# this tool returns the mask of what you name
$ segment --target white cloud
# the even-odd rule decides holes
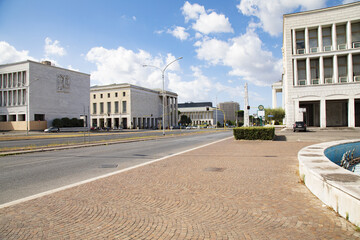
[[[260,19],[260,26],[267,32],[273,36],[279,35],[282,31],[282,18],[283,14],[289,13],[294,11],[299,8],[302,11],[310,10],[325,7],[326,5],[326,0],[316,0],[318,1],[310,0],[270,0],[241,0],[237,7],[242,14],[249,16],[254,16]]]
[[[16,50],[15,47],[4,41],[0,41],[0,64],[4,64],[22,61],[29,60],[36,60],[30,56],[29,55],[29,51],[24,50],[20,51]]]
[[[246,33],[230,40],[226,42],[215,39],[205,39],[196,51],[199,59],[208,61],[211,64],[217,64],[227,66],[231,68],[229,75],[236,76],[260,86],[269,85],[280,78],[282,70],[282,60],[274,58],[271,52],[267,51],[262,48],[262,42],[258,35],[253,30],[248,29]]]
[[[178,26],[174,27],[171,31],[170,28],[167,32],[171,34],[175,37],[181,40],[182,41],[186,40],[189,36],[190,34],[186,32],[186,29],[185,28],[180,26]]]
[[[58,40],[52,41],[48,36],[45,40],[45,46],[44,48],[45,52],[45,56],[47,57],[51,55],[63,56],[66,55],[66,52],[64,48],[60,46],[60,42]]]
[[[198,18],[200,16],[198,15],[204,14],[206,13],[204,7],[200,5],[195,3],[196,4],[190,4],[187,0],[182,8],[182,12],[185,17],[185,22],[187,22],[192,19],[193,20]]]
[[[344,0],[343,3],[343,4],[354,3],[352,2],[356,2],[359,0]]]
[[[226,33],[233,32],[229,19],[222,14],[219,14],[211,10],[206,11],[204,7],[198,4],[190,4],[187,0],[182,8],[182,12],[185,18],[185,22],[188,22],[189,20],[193,20],[196,22],[191,25],[193,29],[203,34],[218,33]]]
[[[215,33],[231,33],[234,31],[233,30],[229,21],[229,19],[222,14],[218,14],[214,12],[209,13],[211,14],[201,14],[197,21],[192,25],[193,29],[204,34]]]

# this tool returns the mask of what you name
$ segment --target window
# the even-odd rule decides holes
[[[96,99],[96,94],[93,94],[93,99]]]
[[[312,59],[310,60],[311,76],[311,83],[314,84],[319,84],[319,59]]]
[[[93,114],[96,114],[97,112],[97,104],[95,103],[93,103]]]
[[[107,97],[110,98],[110,93],[109,94],[108,92]]]
[[[127,96],[126,95],[126,92],[123,92],[123,97]]]
[[[126,113],[127,111],[127,105],[126,107],[127,103],[126,101],[122,101],[122,113]]]
[[[324,70],[325,84],[328,84],[333,82],[332,77],[333,79],[333,58],[331,57],[329,58],[324,58]]]
[[[0,115],[0,122],[6,122],[7,120],[7,115]]]
[[[352,47],[355,48],[360,48],[360,22],[356,23],[353,23],[351,27],[352,31]]]
[[[104,112],[104,104],[102,101],[100,104],[100,114],[103,114]]]
[[[118,97],[118,92],[115,92],[115,97]]]
[[[103,98],[103,94],[100,94],[100,98]]]
[[[300,60],[297,62],[298,74],[298,85],[306,85],[306,61],[304,60]]]
[[[336,26],[337,38],[338,50],[341,50],[346,49],[346,26],[344,25],[338,25],[340,26]]]
[[[360,82],[360,55],[353,55],[353,64],[354,80],[356,82]]]
[[[114,108],[115,112],[115,113],[119,113],[119,102],[117,101],[116,100],[114,104],[116,105],[114,105],[115,109]]]
[[[300,30],[302,31],[296,31],[296,44],[297,54],[304,54],[305,45],[304,30]]]
[[[111,102],[107,102],[107,113],[110,114],[111,112]]]
[[[322,36],[323,34],[322,38],[324,51],[331,51],[332,41],[331,31],[331,27],[327,27],[322,29]]]
[[[318,31],[317,29],[313,29],[309,31],[309,42],[310,52],[313,53],[317,52],[318,50]]]
[[[345,56],[341,56],[343,57],[338,57],[338,69],[339,79],[339,83],[343,82],[347,82],[347,57]]]
[[[45,114],[34,114],[34,120],[37,121],[44,121],[45,119]]]

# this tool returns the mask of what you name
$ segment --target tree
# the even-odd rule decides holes
[[[271,120],[275,120],[275,122],[282,122],[285,116],[285,112],[284,109],[280,108],[270,109],[272,108],[265,108],[265,120],[269,122]],[[271,115],[274,117],[269,117],[267,116]]]
[[[189,117],[185,115],[181,115],[180,120],[180,122],[179,122],[181,125],[186,126],[189,124],[191,124],[192,121],[191,121],[190,117]]]

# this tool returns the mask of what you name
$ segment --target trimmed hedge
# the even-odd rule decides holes
[[[236,140],[244,139],[247,140],[272,140],[275,136],[275,128],[273,127],[240,127],[238,128],[234,128],[233,130],[233,134]]]

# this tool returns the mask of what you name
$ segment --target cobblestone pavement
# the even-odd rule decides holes
[[[113,176],[9,207],[0,209],[0,239],[360,239],[360,234],[354,226],[323,205],[303,184],[299,183],[297,153],[301,148],[312,143],[306,142],[248,141],[235,141],[231,139]]]

